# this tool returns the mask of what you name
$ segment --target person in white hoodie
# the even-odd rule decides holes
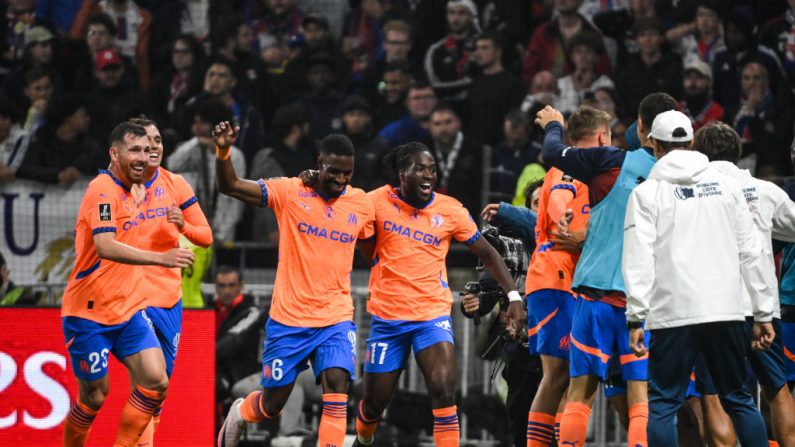
[[[762,396],[770,407],[772,435],[782,447],[795,446],[795,402],[788,390],[784,348],[782,341],[777,279],[773,255],[772,238],[788,242],[795,242],[795,202],[791,201],[786,192],[773,183],[754,178],[749,171],[735,166],[742,154],[742,141],[733,128],[722,122],[714,122],[706,125],[695,134],[694,147],[709,158],[711,166],[734,179],[742,189],[746,201],[753,214],[757,230],[762,237],[767,279],[775,297],[773,325],[776,336],[770,348],[762,351],[749,349],[748,360],[761,386]],[[696,372],[699,392],[705,397],[718,394],[708,377],[701,383],[703,378],[710,373],[700,371],[697,363]],[[754,322],[750,295],[744,290],[746,331],[750,337]]]
[[[768,280],[763,245],[740,187],[735,180],[711,165],[706,155],[690,150],[694,133],[689,118],[677,110],[658,114],[653,123],[650,138],[658,161],[652,169],[648,179],[632,191],[625,216],[622,270],[627,292],[627,323],[630,330],[630,345],[637,356],[646,354],[643,324],[650,332],[648,378],[649,412],[648,447],[677,446],[676,415],[685,397],[691,372],[698,354],[702,354],[727,412],[732,419],[742,446],[768,446],[764,423],[744,385],[746,377],[745,356],[750,340],[746,335],[742,288],[744,283],[751,298],[754,318],[753,343],[757,349],[767,349],[773,341],[774,293]]]

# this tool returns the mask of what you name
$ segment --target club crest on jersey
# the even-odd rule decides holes
[[[112,217],[110,203],[102,203],[100,204],[99,205],[99,220],[102,221],[108,221],[108,222],[112,220]]]
[[[299,204],[304,210],[309,211],[310,211],[310,207],[306,204],[303,202],[299,202]]]
[[[356,215],[352,212],[350,213],[349,213],[347,221],[349,225],[355,225],[358,223],[358,219]]]
[[[441,228],[444,224],[444,220],[441,215],[437,214],[434,214],[431,219],[431,221],[430,225],[433,227],[437,228]]]
[[[159,186],[154,188],[154,197],[157,198],[165,197],[165,192],[163,188]]]

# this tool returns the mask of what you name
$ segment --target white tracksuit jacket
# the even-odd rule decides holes
[[[723,321],[744,321],[743,279],[751,298],[754,318],[759,322],[771,322],[774,311],[774,292],[769,282],[763,241],[740,187],[736,181],[710,164],[706,156],[695,151],[674,150],[658,161],[646,181],[632,191],[626,212],[622,269],[627,293],[627,321],[646,321],[646,329],[652,330]]]
[[[754,217],[754,222],[761,233],[765,252],[765,271],[767,279],[773,290],[774,296],[774,318],[780,318],[780,307],[778,291],[778,283],[772,249],[772,238],[787,242],[795,242],[795,202],[792,202],[786,192],[773,183],[752,177],[748,170],[739,168],[731,162],[723,161],[714,161],[709,164],[734,179],[741,188],[747,203]],[[753,316],[751,299],[747,289],[743,288],[745,316]]]

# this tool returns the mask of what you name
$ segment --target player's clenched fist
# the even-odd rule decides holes
[[[181,209],[174,203],[167,213],[167,221],[176,225],[181,232],[184,227],[184,217]]]
[[[161,255],[162,259],[160,265],[164,267],[173,268],[179,267],[180,268],[184,268],[193,264],[195,256],[190,250],[181,248],[175,248],[169,250]]]
[[[212,134],[218,149],[227,149],[234,144],[238,135],[240,128],[231,124],[229,121],[223,121],[215,126]]]
[[[563,125],[564,121],[562,114],[559,111],[548,105],[544,107],[544,108],[537,112],[535,123],[545,130],[547,124],[551,122],[557,122]]]

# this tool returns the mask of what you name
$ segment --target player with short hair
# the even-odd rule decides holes
[[[563,171],[552,166],[545,176],[539,197],[538,222],[536,226],[536,248],[529,266],[526,279],[526,299],[529,320],[535,323],[533,327],[528,327],[531,353],[539,353],[542,363],[543,377],[528,414],[527,447],[545,447],[550,444],[562,418],[561,400],[568,386],[569,379],[570,335],[576,302],[571,290],[571,282],[580,253],[560,249],[555,243],[562,233],[578,233],[578,240],[584,240],[590,211],[588,187]],[[610,131],[610,117],[607,113],[585,106],[576,110],[569,120],[568,131],[570,144],[577,147],[599,147],[608,145],[611,140]]]
[[[375,208],[375,237],[358,242],[366,257],[372,261],[367,309],[373,316],[365,365],[363,396],[358,408],[356,445],[372,445],[378,421],[390,400],[399,377],[412,349],[427,384],[434,416],[433,438],[437,446],[459,446],[459,427],[455,395],[456,362],[450,313],[453,300],[448,284],[445,260],[452,239],[465,243],[491,273],[510,298],[508,327],[515,333],[522,328],[524,316],[521,296],[514,288],[514,282],[500,254],[484,239],[466,208],[454,198],[434,192],[437,178],[435,158],[424,144],[413,142],[395,147],[387,156],[386,162],[399,178],[399,187],[386,185],[367,193]]]
[[[567,394],[567,401],[560,427],[560,445],[585,445],[588,422],[599,379],[606,380],[610,358],[617,354],[621,364],[621,373],[626,382],[629,418],[628,441],[631,446],[645,446],[648,411],[646,380],[647,357],[636,357],[630,348],[625,313],[626,299],[621,271],[621,251],[623,239],[623,220],[629,195],[633,188],[645,180],[655,161],[654,154],[646,147],[628,153],[610,145],[586,149],[570,147],[563,144],[563,118],[559,112],[549,106],[538,112],[536,122],[546,131],[542,155],[545,161],[588,185],[591,209],[588,232],[571,286],[579,294],[571,331],[570,382]],[[638,138],[647,145],[650,126],[657,114],[678,108],[676,101],[665,93],[655,93],[644,98],[639,107],[638,116]]]
[[[320,446],[342,446],[346,431],[347,393],[350,380],[355,378],[356,335],[353,320],[353,303],[350,293],[350,276],[356,239],[371,236],[374,216],[372,203],[362,190],[349,186],[354,167],[354,147],[347,137],[337,134],[328,135],[320,143],[318,160],[319,172],[312,186],[305,186],[300,178],[281,178],[253,181],[238,178],[230,161],[230,149],[239,131],[226,121],[215,126],[218,190],[251,205],[271,207],[275,212],[280,230],[278,265],[263,355],[262,389],[234,402],[219,433],[217,442],[219,447],[237,446],[241,429],[246,422],[256,422],[275,417],[279,414],[291,393],[297,375],[307,367],[307,361],[311,361],[315,377],[323,386],[323,411],[318,434]]]
[[[150,144],[149,161],[144,174],[138,215],[140,240],[138,247],[154,251],[160,251],[179,246],[179,240],[182,235],[195,245],[207,248],[212,244],[212,231],[191,187],[183,177],[167,170],[161,166],[163,155],[162,137],[154,121],[142,116],[129,121],[146,129]],[[172,376],[181,334],[182,318],[182,278],[180,269],[157,266],[144,266],[145,280],[141,285],[146,291],[147,306],[144,315],[152,325],[164,354],[167,376]],[[161,407],[157,407],[152,420],[138,442],[138,447],[152,446],[154,433],[160,420]]]
[[[162,351],[156,336],[141,311],[146,305],[146,293],[141,285],[144,280],[144,265],[157,265],[167,268],[188,267],[195,257],[187,250],[175,248],[161,252],[140,249],[140,218],[131,187],[142,182],[149,157],[150,147],[146,130],[137,125],[125,122],[117,126],[110,134],[110,168],[101,172],[90,184],[82,201],[77,219],[75,244],[77,259],[62,300],[63,330],[74,373],[78,380],[79,396],[64,422],[64,447],[84,446],[93,421],[109,390],[108,353],[113,354],[130,372],[134,388],[122,412],[119,431],[114,446],[134,446],[155,411],[163,401],[169,383]]]

